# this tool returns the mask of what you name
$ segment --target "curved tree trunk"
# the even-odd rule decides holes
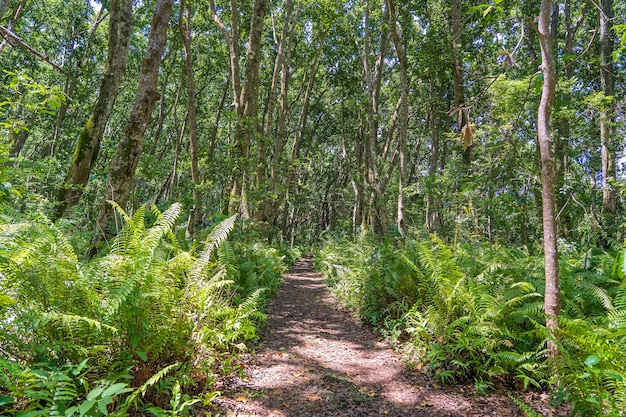
[[[555,331],[559,328],[558,319],[560,312],[560,294],[558,270],[558,257],[555,212],[555,174],[550,132],[550,118],[555,97],[556,83],[555,69],[550,32],[550,13],[552,0],[542,0],[538,24],[538,34],[540,42],[542,58],[541,71],[543,75],[543,87],[537,115],[537,127],[541,161],[543,234],[545,263],[545,285],[546,283],[544,306],[546,317],[546,326],[555,338]],[[549,339],[548,348],[551,356],[555,356],[558,352],[557,344]]]
[[[57,206],[53,217],[54,221],[62,216],[67,208],[78,204],[88,180],[93,166],[97,158],[100,145],[107,122],[111,114],[121,81],[125,72],[132,29],[132,0],[111,0],[110,4],[108,58],[106,71],[101,81],[98,98],[93,110],[80,135],[75,149],[68,175],[57,196]]]
[[[98,229],[92,238],[91,257],[98,251],[96,244],[115,233],[113,221],[113,209],[107,200],[113,200],[123,208],[127,203],[142,149],[144,135],[147,125],[151,122],[152,111],[156,102],[160,98],[157,88],[158,75],[162,55],[166,44],[168,24],[172,10],[173,0],[158,0],[152,20],[147,50],[143,60],[140,72],[138,88],[134,106],[123,130],[116,154],[111,164],[107,187],[105,200],[102,205],[96,225]]]

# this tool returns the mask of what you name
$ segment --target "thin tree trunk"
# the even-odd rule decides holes
[[[55,220],[61,218],[67,208],[78,204],[88,180],[93,166],[97,158],[100,145],[107,122],[111,114],[126,67],[130,41],[132,33],[132,0],[111,0],[110,7],[107,69],[101,81],[98,98],[90,116],[85,125],[78,139],[67,178],[57,194],[57,205],[53,218]]]
[[[616,191],[613,184],[616,175],[615,164],[615,142],[613,125],[613,106],[611,102],[607,109],[600,114],[600,131],[602,166],[602,188],[603,192],[602,211],[607,229],[611,233],[614,228],[614,219],[616,211]],[[613,56],[613,41],[611,35],[613,15],[613,0],[600,0],[600,70],[602,91],[608,99],[612,100],[614,95]]]
[[[243,107],[243,111],[237,125],[235,142],[240,145],[236,148],[239,152],[239,165],[234,176],[236,181],[241,181],[240,194],[233,197],[240,199],[240,211],[243,218],[249,217],[249,208],[247,198],[246,181],[248,174],[248,154],[253,135],[259,133],[258,112],[258,91],[261,54],[263,24],[268,0],[256,0],[251,21],[244,80],[239,101]],[[237,131],[241,133],[237,139]],[[236,211],[231,208],[231,212]]]
[[[8,25],[7,29],[12,33],[15,29],[16,24],[20,17],[27,0],[21,0],[12,17]],[[9,5],[10,7],[11,0],[4,0],[0,5],[0,19],[8,10]],[[2,52],[8,43],[8,39],[4,37],[0,43],[0,53]]]
[[[64,91],[66,98],[61,104],[57,113],[52,141],[53,145],[57,141],[64,121],[71,102],[73,98],[78,82],[80,70],[83,68],[83,64],[86,58],[100,23],[105,19],[104,6],[100,10],[88,37],[86,43],[83,53],[76,62],[73,69],[67,72],[66,77]]]
[[[187,88],[187,101],[188,127],[191,158],[191,172],[194,185],[193,191],[194,205],[190,210],[187,232],[189,236],[193,235],[194,228],[201,211],[202,202],[200,194],[200,189],[201,183],[198,159],[197,122],[195,96],[195,84],[191,51],[191,39],[190,16],[189,8],[185,5],[185,0],[181,0],[181,10],[179,16],[178,26],[183,42],[185,54],[185,65]],[[182,18],[185,13],[186,18]]]
[[[451,5],[450,20],[452,36],[451,48],[453,61],[452,66],[454,89],[454,98],[455,108],[458,113],[459,124],[458,125],[459,131],[462,135],[462,139],[469,136],[470,140],[462,140],[463,154],[463,163],[468,171],[472,158],[472,152],[473,144],[471,140],[471,135],[467,136],[463,134],[465,127],[469,122],[465,109],[463,108],[465,100],[465,92],[463,71],[462,50],[462,34],[463,28],[461,0],[453,0]]]
[[[408,96],[409,92],[408,69],[408,62],[405,48],[398,34],[396,23],[397,18],[394,0],[387,0],[390,17],[390,22],[391,34],[399,61],[400,67],[400,72],[401,102],[399,116],[400,127],[399,128],[399,143],[398,148],[400,161],[399,168],[399,183],[396,224],[399,233],[404,236],[405,219],[404,198],[404,188],[406,184],[406,169],[407,147],[408,123]]]
[[[538,23],[538,34],[540,42],[542,58],[541,71],[543,75],[543,87],[537,115],[537,125],[538,141],[540,150],[542,179],[542,208],[545,266],[545,279],[546,287],[545,291],[544,308],[546,316],[546,326],[554,338],[555,333],[559,326],[558,318],[560,314],[560,292],[558,270],[558,257],[555,212],[554,165],[550,134],[550,117],[555,97],[556,81],[554,62],[550,32],[550,20],[551,0],[542,0]],[[548,340],[549,355],[554,356],[558,354],[557,344],[553,340]]]
[[[363,74],[366,81],[369,98],[367,117],[368,131],[364,143],[365,158],[367,170],[366,182],[369,194],[368,199],[368,204],[370,224],[373,233],[378,236],[382,236],[387,229],[387,224],[385,204],[377,160],[378,156],[377,142],[380,92],[381,92],[383,65],[389,42],[389,37],[386,29],[388,25],[384,24],[381,30],[379,48],[373,68],[369,66],[369,55],[371,51],[370,41],[369,22],[370,17],[369,2],[367,2],[365,20],[364,51],[362,56],[363,68]],[[388,17],[387,13],[383,13],[384,18]]]
[[[123,130],[116,154],[111,164],[106,194],[120,206],[124,207],[128,201],[136,170],[142,150],[144,135],[146,128],[151,121],[152,111],[156,102],[160,97],[157,88],[158,77],[161,59],[167,41],[167,30],[173,4],[173,0],[158,0],[153,15],[147,49],[142,64],[139,76],[139,82],[134,106]],[[111,236],[116,232],[113,227],[113,210],[106,197],[100,210],[96,225],[98,229],[92,238],[90,256],[96,255],[98,249],[97,245],[104,238]]]
[[[217,111],[211,132],[209,148],[208,155],[208,159],[209,165],[213,158],[215,152],[215,148],[217,144],[217,137],[222,113],[228,92],[230,84],[230,77],[226,80],[220,101],[218,106]]]
[[[271,85],[268,95],[265,111],[263,135],[257,146],[257,189],[267,189],[269,184],[266,185],[267,159],[267,142],[272,134],[274,111],[276,106],[278,85],[279,86],[281,70],[289,70],[283,66],[286,54],[285,47],[289,47],[291,36],[293,32],[291,25],[292,1],[286,0],[284,19],[281,35],[278,44],[277,54],[275,59]],[[268,221],[273,209],[272,196],[275,186],[271,186],[273,190],[267,190],[258,213],[259,220],[266,222]],[[295,20],[297,22],[298,9]],[[270,182],[275,185],[274,181]]]

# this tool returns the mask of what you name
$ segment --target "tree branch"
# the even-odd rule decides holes
[[[32,47],[27,44],[11,31],[3,26],[0,26],[0,35],[9,42],[13,42],[25,49],[34,55],[48,63],[58,71],[63,74],[65,73],[64,69],[59,66],[53,62],[46,56],[42,53],[36,50]]]

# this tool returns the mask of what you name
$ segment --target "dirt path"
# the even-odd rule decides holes
[[[223,396],[218,402],[220,416],[276,416],[295,417],[320,416],[523,416],[522,412],[505,396],[480,397],[469,387],[442,388],[422,373],[407,370],[396,353],[381,341],[367,328],[353,319],[348,312],[341,309],[325,288],[323,277],[312,270],[311,259],[303,259],[296,264],[281,286],[280,294],[269,308],[269,321],[264,340],[247,365],[246,379],[232,381],[222,388]]]

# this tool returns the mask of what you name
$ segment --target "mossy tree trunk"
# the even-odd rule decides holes
[[[134,105],[130,115],[124,127],[117,151],[111,164],[104,201],[102,204],[96,225],[97,229],[92,239],[92,246],[90,250],[90,257],[98,251],[97,244],[115,233],[113,218],[113,209],[107,200],[113,200],[123,208],[128,201],[132,185],[142,149],[145,130],[150,122],[154,105],[160,98],[157,88],[157,84],[160,65],[167,38],[167,30],[173,4],[173,0],[158,0],[152,20],[147,49],[142,62],[137,93]]]
[[[602,210],[605,231],[609,237],[613,236],[616,230],[615,221],[615,216],[617,209],[617,194],[614,183],[616,176],[616,144],[614,124],[614,106],[615,82],[614,77],[612,28],[613,14],[613,0],[601,0],[600,5],[600,70],[602,91],[607,99],[607,103],[600,116],[600,128],[602,171],[602,189],[603,193]]]
[[[75,205],[80,201],[84,188],[87,184],[93,166],[96,160],[107,122],[111,114],[126,67],[130,41],[132,33],[132,0],[111,0],[110,5],[107,69],[101,80],[97,101],[90,116],[82,130],[77,142],[68,175],[57,195],[57,206],[52,219],[56,220],[63,216],[66,209]]]

